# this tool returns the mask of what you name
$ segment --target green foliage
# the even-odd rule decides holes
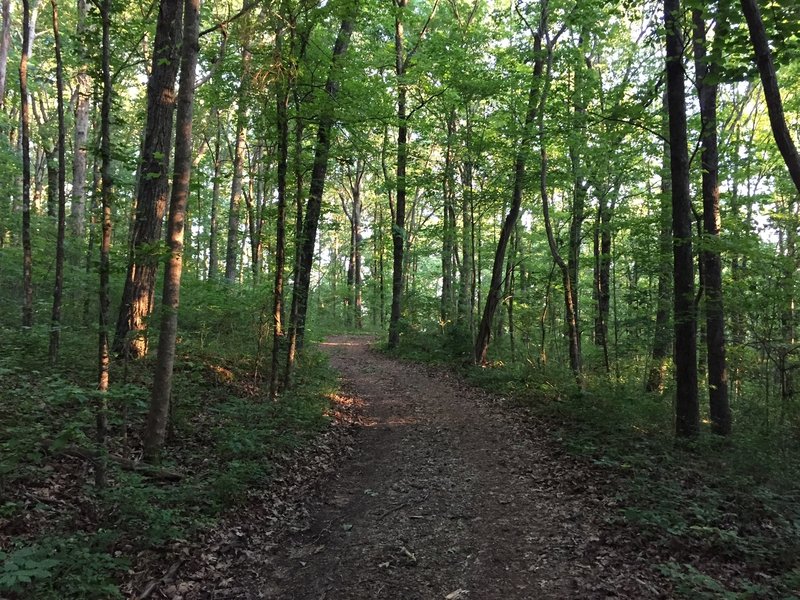
[[[123,597],[114,582],[113,576],[120,573],[127,564],[125,560],[112,557],[99,546],[98,541],[103,536],[91,536],[78,533],[67,537],[45,537],[35,544],[19,547],[7,553],[0,552],[0,559],[3,563],[0,569],[0,592],[16,593],[21,597],[33,597],[43,600],[67,599],[106,600]]]

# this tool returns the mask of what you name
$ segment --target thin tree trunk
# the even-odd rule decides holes
[[[160,334],[154,376],[152,394],[143,437],[144,457],[150,463],[158,460],[165,439],[172,391],[172,381],[175,358],[182,263],[185,215],[189,198],[192,161],[192,116],[198,51],[199,21],[200,0],[185,0],[183,22],[184,26],[181,55],[180,91],[177,104],[174,169],[167,228],[167,242],[169,254],[165,262],[165,267]]]
[[[59,352],[64,278],[66,201],[65,182],[66,161],[65,154],[65,125],[63,92],[64,88],[63,75],[63,64],[62,60],[58,13],[56,0],[51,0],[56,67],[57,113],[57,117],[58,193],[58,205],[55,280],[51,318],[51,327],[49,345],[49,359],[52,365],[57,362]]]
[[[47,216],[56,220],[58,211],[58,191],[59,169],[57,154],[57,141],[53,148],[44,148],[44,153],[46,168],[47,190],[46,198]]]
[[[406,210],[406,172],[408,152],[407,143],[408,138],[407,89],[405,81],[406,55],[404,44],[403,14],[407,5],[407,0],[394,0],[396,5],[395,28],[395,73],[398,85],[397,110],[398,133],[397,140],[396,189],[395,204],[392,216],[393,268],[392,281],[392,294],[388,340],[388,348],[399,347],[402,310],[404,253],[407,233],[405,228]]]
[[[83,63],[79,68],[75,78],[76,88],[75,87],[76,99],[74,118],[74,136],[71,205],[71,227],[72,233],[78,240],[83,239],[85,232],[85,190],[87,167],[87,142],[88,138],[92,83],[87,62],[85,40],[86,32],[87,4],[86,0],[77,0],[77,18],[76,39],[78,46],[78,54]]]
[[[471,334],[473,328],[475,276],[474,259],[475,249],[472,217],[473,189],[472,125],[468,107],[466,118],[466,137],[465,144],[467,155],[464,162],[463,171],[463,188],[461,200],[461,207],[462,228],[461,235],[462,257],[459,275],[458,321],[461,327]]]
[[[717,142],[717,80],[719,59],[718,52],[714,52],[708,62],[705,18],[701,9],[693,9],[694,34],[693,38],[694,54],[701,118],[701,149],[703,216],[703,241],[701,257],[703,268],[703,281],[705,301],[709,399],[712,430],[721,435],[728,435],[731,431],[731,418],[728,394],[728,377],[726,357],[722,287],[722,262],[719,248],[720,226],[720,209],[718,176],[719,162]],[[726,16],[718,11],[715,35],[718,47],[721,37],[727,36]]]
[[[442,273],[442,289],[440,301],[440,319],[443,327],[450,323],[455,303],[454,288],[454,267],[453,262],[456,240],[454,154],[454,138],[456,130],[455,110],[451,108],[447,121],[447,140],[445,154],[445,165],[442,184],[443,200],[443,233],[441,259]]]
[[[671,295],[671,281],[672,271],[671,266],[672,242],[671,219],[671,190],[669,144],[665,141],[663,163],[661,173],[660,207],[659,262],[657,297],[657,304],[652,351],[652,363],[646,384],[646,390],[650,392],[663,392],[667,370],[667,362],[672,344],[672,338],[669,328],[669,314]],[[667,99],[664,93],[664,112],[667,112]]]
[[[289,133],[288,110],[289,97],[288,74],[281,70],[278,75],[279,79],[276,92],[276,117],[278,133],[277,198],[275,261],[272,314],[273,330],[273,338],[269,390],[269,396],[272,401],[277,397],[280,351],[285,334],[283,327],[283,306],[286,233],[287,180]],[[275,55],[278,63],[283,64],[283,30],[280,26],[275,36]]]
[[[696,318],[694,303],[694,267],[692,257],[692,223],[685,94],[683,76],[683,43],[681,33],[681,11],[680,0],[665,0],[664,5],[666,33],[666,71],[672,191],[674,306],[676,389],[676,435],[683,437],[693,437],[699,433],[699,410],[697,380]]]
[[[29,0],[23,0],[23,41],[19,69],[22,163],[22,234],[23,256],[23,291],[22,326],[26,328],[32,327],[33,323],[32,255],[31,238],[31,194],[30,131],[30,116],[28,82],[28,60],[31,46],[30,23],[30,11]]]
[[[763,88],[774,138],[786,165],[796,189],[800,194],[800,155],[790,134],[785,117],[773,59],[757,0],[741,0],[741,4],[747,23]]]
[[[112,197],[110,121],[112,98],[112,84],[110,62],[110,20],[111,0],[102,0],[100,11],[102,23],[102,79],[103,83],[101,107],[101,141],[100,145],[101,165],[101,202],[102,206],[99,272],[98,349],[98,389],[99,395],[96,413],[96,440],[101,456],[95,467],[95,483],[100,490],[106,486],[106,472],[103,454],[107,429],[107,402],[106,397],[109,387],[110,350],[109,345],[110,313],[109,307],[110,301],[109,281],[110,277],[110,257],[112,226]]]
[[[181,31],[181,2],[177,0],[162,0],[160,4],[147,97],[147,115],[139,174],[136,213],[132,229],[129,263],[117,323],[113,348],[116,353],[133,358],[141,358],[147,354],[147,317],[152,313],[159,253],[154,250],[160,240],[169,184],[168,172],[171,149],[175,98],[175,82],[179,64],[179,51]]]
[[[342,20],[334,45],[330,68],[325,87],[325,91],[328,101],[323,108],[319,120],[315,152],[308,201],[306,207],[302,230],[297,241],[300,251],[297,263],[297,277],[294,284],[290,322],[289,344],[284,381],[285,387],[291,387],[292,377],[297,355],[302,349],[303,344],[311,273],[318,226],[322,205],[322,198],[327,172],[328,160],[334,116],[335,101],[339,90],[339,67],[348,47],[352,33],[355,16],[355,6],[353,12]]]
[[[209,238],[209,254],[208,277],[208,281],[216,281],[219,269],[218,236],[218,217],[221,183],[221,169],[222,165],[221,160],[221,129],[218,109],[214,108],[212,112],[216,128],[213,152],[214,160],[214,174],[212,184],[212,197],[210,211]]]
[[[243,182],[243,170],[245,147],[245,137],[247,121],[247,82],[251,60],[251,53],[246,49],[242,50],[242,76],[238,91],[238,112],[236,122],[236,136],[233,160],[233,172],[229,207],[228,230],[225,269],[225,281],[230,284],[235,282],[237,274],[238,240],[239,228],[239,216]]]
[[[547,5],[542,4],[539,29],[535,36],[533,53],[535,58],[532,79],[529,91],[524,127],[515,160],[513,189],[510,208],[502,227],[495,252],[490,285],[485,301],[483,314],[478,330],[474,348],[474,363],[480,365],[486,362],[492,323],[500,298],[506,249],[520,212],[522,197],[526,182],[526,165],[529,147],[533,138],[533,128],[540,105],[540,90],[543,85],[542,78],[543,69],[542,50],[542,41],[547,25]]]
[[[0,31],[0,109],[5,109],[5,104],[7,73],[8,57],[10,46],[11,15],[10,12],[10,0],[2,0],[2,31]]]

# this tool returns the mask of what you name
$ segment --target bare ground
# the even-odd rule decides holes
[[[175,583],[165,595],[175,598],[353,599],[448,599],[665,598],[670,594],[647,564],[646,551],[632,533],[612,524],[612,518],[618,507],[613,497],[614,483],[606,473],[588,467],[563,452],[545,429],[546,424],[492,396],[470,386],[441,368],[423,367],[384,356],[370,346],[371,338],[344,335],[322,344],[342,376],[342,405],[359,408],[358,424],[346,450],[331,460],[336,468],[314,468],[315,457],[306,461],[315,483],[291,486],[289,496],[278,501],[284,508],[276,516],[240,526],[232,522],[225,538],[204,555],[204,564],[214,563],[215,578],[208,579],[206,567],[195,565],[194,585]]]

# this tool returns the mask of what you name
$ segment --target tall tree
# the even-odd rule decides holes
[[[520,212],[523,192],[527,184],[526,169],[530,146],[534,138],[534,129],[538,112],[541,108],[540,95],[544,83],[542,78],[544,65],[543,40],[547,30],[548,4],[545,0],[540,7],[540,17],[537,31],[533,32],[534,42],[533,50],[534,62],[523,128],[515,157],[512,193],[510,207],[500,232],[495,252],[489,289],[487,293],[482,317],[478,329],[474,349],[474,360],[476,365],[485,363],[488,350],[493,319],[500,300],[506,250]]]
[[[701,151],[703,214],[703,237],[701,257],[703,268],[702,282],[705,299],[708,378],[710,413],[713,429],[717,434],[728,435],[731,429],[731,417],[728,396],[728,374],[726,360],[724,317],[722,286],[722,263],[719,246],[721,220],[718,177],[719,157],[717,138],[717,96],[720,58],[719,41],[715,44],[716,48],[709,54],[705,18],[702,9],[696,8],[692,11],[694,29],[693,38],[694,57],[701,122]],[[722,11],[717,11],[715,39],[727,36],[727,15]]]
[[[75,96],[73,154],[72,184],[71,193],[71,226],[73,235],[79,239],[83,238],[85,227],[85,189],[88,157],[87,146],[89,130],[92,83],[89,71],[86,40],[87,30],[86,24],[88,8],[86,0],[77,0],[77,15],[76,42],[78,46],[78,54],[81,64],[75,77]]]
[[[277,191],[276,237],[274,255],[275,263],[272,312],[273,338],[269,390],[269,397],[274,401],[278,392],[278,376],[281,345],[284,338],[283,317],[284,276],[286,249],[286,221],[289,136],[289,120],[288,115],[289,99],[288,74],[285,68],[283,52],[284,48],[284,29],[280,18],[275,37],[275,62],[278,66],[276,84],[276,120],[278,135],[277,144],[278,148],[277,165]]]
[[[51,319],[51,327],[49,345],[49,361],[54,364],[58,358],[61,332],[62,304],[64,279],[66,202],[65,181],[66,162],[65,153],[65,131],[63,65],[61,47],[58,12],[56,0],[51,0],[56,67],[57,123],[57,138],[58,174],[57,182],[58,190],[58,203],[55,278]]]
[[[681,32],[681,11],[680,0],[664,0],[664,13],[666,32],[666,73],[672,191],[674,309],[676,385],[676,435],[689,438],[699,433],[699,410],[697,380],[696,318],[694,303],[694,267],[692,255],[692,220],[689,175],[690,168],[687,144],[687,125],[685,92],[684,88],[683,43]]]
[[[351,309],[346,316],[346,322],[354,326],[358,329],[362,329],[362,260],[361,249],[362,235],[361,231],[362,213],[362,185],[366,170],[366,161],[360,157],[355,160],[355,166],[348,164],[345,167],[347,182],[347,194],[340,194],[343,211],[348,220],[350,227],[347,279],[348,291],[347,304]]]
[[[215,128],[214,143],[212,151],[214,170],[212,185],[212,196],[210,209],[209,232],[209,237],[208,272],[207,277],[209,281],[216,281],[219,269],[218,234],[218,218],[221,184],[222,161],[221,154],[221,128],[219,111],[215,106],[212,110],[212,118]]]
[[[167,227],[167,243],[169,251],[165,264],[164,282],[159,342],[150,404],[143,439],[145,460],[156,462],[164,443],[169,413],[175,357],[182,267],[185,217],[188,203],[192,162],[192,121],[198,49],[200,0],[184,0],[183,24],[184,28],[181,53],[180,84],[177,107],[174,168]]]
[[[326,177],[335,112],[335,103],[340,87],[339,79],[340,64],[344,57],[349,44],[357,11],[357,3],[353,2],[345,10],[347,15],[342,19],[334,45],[330,67],[325,86],[325,101],[319,117],[315,150],[309,193],[302,229],[297,238],[299,250],[296,269],[297,275],[293,288],[288,350],[284,380],[284,386],[291,387],[292,376],[297,356],[303,345],[312,265]]]
[[[405,77],[408,58],[405,48],[404,27],[404,13],[407,6],[407,0],[394,0],[395,8],[395,33],[394,37],[395,59],[395,73],[397,81],[397,129],[396,182],[395,201],[392,210],[392,236],[393,258],[392,293],[388,341],[389,348],[396,348],[400,341],[400,324],[402,309],[404,254],[406,239],[406,200],[407,188],[406,175],[408,151],[407,145],[408,137],[407,88]]]
[[[31,222],[31,172],[30,149],[30,115],[28,81],[28,62],[32,43],[31,36],[29,0],[23,0],[23,17],[22,48],[19,69],[20,98],[21,136],[20,140],[22,147],[22,234],[23,256],[23,294],[22,327],[33,327],[33,292],[32,269]]]
[[[135,219],[132,227],[130,251],[127,272],[118,317],[113,347],[116,353],[134,358],[143,357],[147,352],[147,318],[152,313],[155,288],[155,281],[160,255],[158,250],[169,185],[168,175],[175,103],[175,82],[179,66],[179,54],[182,17],[179,0],[160,0],[150,75],[147,87],[147,114],[138,177]]]
[[[102,30],[102,54],[101,59],[102,81],[102,95],[100,117],[100,138],[101,182],[100,186],[101,206],[101,234],[99,264],[98,346],[98,391],[100,396],[96,413],[96,436],[98,445],[102,452],[108,427],[106,412],[107,398],[110,382],[110,359],[109,330],[111,325],[110,316],[110,257],[112,230],[112,190],[113,184],[111,168],[111,130],[112,80],[110,60],[111,54],[110,38],[111,0],[102,0],[100,7]],[[95,482],[97,487],[103,489],[106,484],[106,473],[102,455],[95,468]]]
[[[8,58],[11,41],[11,21],[10,0],[2,0],[2,28],[0,31],[0,108],[5,108],[5,103]]]
[[[554,39],[547,42],[547,71],[543,79],[540,105],[538,112],[538,123],[540,154],[540,188],[543,216],[549,248],[554,261],[561,272],[564,294],[568,349],[570,367],[579,379],[582,371],[580,346],[580,335],[577,308],[577,291],[575,287],[578,272],[571,273],[570,265],[561,255],[553,229],[550,214],[550,203],[547,185],[548,161],[544,122],[544,110],[547,93],[549,88],[552,70]],[[573,215],[570,229],[571,235],[579,236],[582,217]],[[584,202],[583,195],[586,190],[574,189],[576,203]],[[576,169],[574,186],[584,187]],[[577,159],[573,157],[573,169],[575,169]],[[577,269],[577,256],[573,258]],[[577,207],[579,213],[583,212],[581,208]],[[569,242],[577,245],[577,240]]]
[[[669,331],[669,315],[671,295],[671,284],[672,270],[671,266],[672,244],[671,215],[671,185],[669,143],[664,140],[663,163],[661,169],[659,203],[659,262],[654,333],[651,357],[652,363],[645,388],[649,392],[662,392],[667,372],[669,354],[672,344],[672,337]],[[668,112],[667,98],[665,93],[663,99],[664,114]],[[665,122],[664,131],[668,129]]]
[[[233,284],[237,275],[237,259],[239,255],[238,243],[239,227],[239,217],[243,185],[243,172],[245,153],[248,87],[249,71],[252,58],[251,52],[246,47],[242,47],[242,72],[238,92],[235,140],[233,151],[233,169],[229,207],[228,230],[225,263],[225,281]]]

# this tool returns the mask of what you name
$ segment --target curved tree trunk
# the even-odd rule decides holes
[[[500,232],[494,258],[489,289],[486,296],[482,318],[478,328],[473,357],[475,364],[485,364],[487,355],[492,324],[500,299],[506,250],[520,212],[522,197],[526,182],[526,165],[529,147],[533,138],[533,128],[540,105],[540,90],[544,84],[542,80],[543,65],[542,52],[542,39],[546,31],[547,21],[546,5],[542,5],[539,29],[534,40],[534,64],[523,131],[514,163],[514,181],[510,208]]]
[[[757,0],[741,0],[741,4],[747,23],[763,88],[774,138],[796,188],[800,194],[800,155],[792,139],[785,119],[782,101],[775,68],[765,29],[758,5]]]
[[[297,241],[300,250],[297,263],[297,277],[294,283],[290,321],[289,345],[284,380],[285,387],[291,387],[292,377],[297,355],[301,351],[303,346],[310,280],[326,175],[330,148],[330,139],[334,121],[335,100],[338,94],[340,63],[346,53],[352,33],[356,7],[354,5],[353,12],[342,20],[334,45],[330,68],[325,87],[327,99],[319,119],[315,152],[309,193],[302,230]]]

